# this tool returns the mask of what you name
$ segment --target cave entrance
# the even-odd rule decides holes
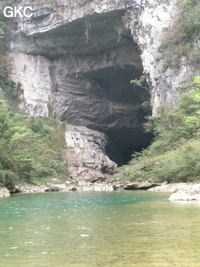
[[[134,152],[141,152],[141,151],[149,146],[152,140],[153,136],[152,134],[148,134],[143,132],[125,131],[109,131],[111,132],[106,132],[106,133],[108,137],[108,141],[106,149],[106,153],[110,159],[117,163],[119,167],[120,166],[126,164],[132,159],[132,156]]]
[[[132,33],[124,24],[124,20],[127,14],[125,9],[120,9],[100,14],[94,13],[61,26],[54,29],[45,35],[45,40],[52,40],[48,43],[52,46],[46,50],[49,52],[45,55],[49,57],[54,63],[53,67],[50,71],[50,76],[52,84],[52,91],[54,95],[54,101],[53,105],[57,113],[56,116],[62,120],[66,120],[68,123],[79,126],[84,126],[97,131],[105,133],[108,138],[108,142],[105,153],[120,166],[127,163],[134,152],[138,152],[149,145],[152,139],[152,134],[145,134],[143,125],[145,121],[145,117],[151,114],[150,101],[150,92],[143,87],[137,86],[130,84],[131,80],[140,78],[143,74],[143,67],[141,59],[140,51],[136,43],[134,43]],[[40,36],[36,36],[37,40],[39,42]],[[45,53],[42,49],[39,53]]]
[[[120,166],[128,163],[131,159],[134,152],[139,152],[148,147],[152,141],[153,135],[151,134],[145,133],[143,125],[145,121],[145,117],[151,114],[150,101],[150,94],[147,89],[135,86],[135,87],[130,83],[131,79],[138,78],[142,75],[142,68],[138,68],[136,69],[134,65],[127,64],[123,66],[108,67],[90,72],[87,77],[94,80],[98,85],[99,94],[104,100],[104,105],[108,107],[104,111],[101,123],[93,125],[91,123],[90,128],[104,132],[108,136],[108,141],[106,149],[106,153],[110,159],[117,163]],[[101,115],[101,110],[98,111]]]

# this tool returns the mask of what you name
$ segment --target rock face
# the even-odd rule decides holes
[[[114,189],[112,184],[107,182],[98,182],[94,183],[90,182],[77,180],[75,181],[68,181],[64,182],[54,179],[50,180],[52,181],[48,181],[45,185],[39,186],[34,185],[25,183],[16,185],[14,189],[13,188],[13,193],[33,193],[54,192],[60,192],[79,191],[113,191]],[[8,194],[3,196],[3,197],[7,197],[11,195],[10,194],[8,190],[6,189],[8,191],[9,195]]]
[[[140,57],[128,31],[123,27],[122,18],[125,11],[123,4],[117,2],[113,4],[106,1],[102,3],[95,1],[55,1],[53,6],[42,3],[33,4],[35,11],[32,19],[25,19],[18,23],[17,30],[11,43],[11,51],[12,65],[11,76],[13,80],[21,83],[24,89],[24,106],[31,116],[43,116],[48,114],[48,104],[52,105],[54,115],[58,118],[74,125],[80,125],[102,131],[117,130],[131,130],[140,131],[146,114],[141,105],[143,101],[149,98],[148,92],[143,89],[135,88],[130,84],[130,80],[142,74],[142,65]]]
[[[4,187],[0,187],[0,198],[9,197],[10,197],[10,193],[8,189]]]
[[[87,128],[104,133],[99,140],[108,137],[107,152],[109,157],[119,164],[127,163],[133,151],[139,151],[149,145],[152,136],[144,133],[143,126],[145,116],[151,113],[144,103],[150,101],[150,90],[153,110],[153,114],[161,103],[174,103],[178,99],[177,87],[185,86],[195,72],[184,57],[183,63],[180,70],[169,69],[163,73],[164,60],[160,57],[159,48],[164,35],[164,29],[172,25],[178,12],[178,0],[167,1],[153,0],[149,1],[145,0],[83,0],[30,1],[24,0],[19,5],[27,5],[33,7],[34,12],[31,18],[18,18],[13,25],[11,32],[10,49],[10,64],[9,77],[23,86],[22,105],[31,116],[45,116],[53,109],[54,116],[76,126],[83,126],[82,131],[87,131],[81,135],[77,129],[66,133],[67,152],[68,162],[72,177],[76,175],[86,179],[93,177],[104,178],[106,173],[110,173],[114,166],[105,155],[105,145],[102,153],[98,151],[102,143],[91,147],[91,143],[95,144],[96,134],[89,133]],[[135,86],[130,84],[131,79],[139,78],[143,72],[147,75],[151,90]],[[87,141],[94,138],[92,142]],[[85,147],[83,150],[82,143]]]
[[[102,133],[92,130],[88,129],[85,127],[71,127],[71,129],[67,129],[65,135],[66,145],[65,154],[66,152],[67,163],[68,169],[72,178],[77,178],[95,182],[99,180],[105,180],[108,174],[112,174],[117,165],[112,161],[109,158],[106,154],[105,150],[106,144],[106,136]]]
[[[149,189],[149,191],[158,192],[170,193],[174,193],[182,190],[187,190],[187,189],[192,187],[193,185],[194,184],[182,183],[175,183],[169,184],[166,182],[165,182],[159,186],[157,186],[153,188]]]
[[[200,188],[196,189],[190,190],[189,189],[185,191],[179,191],[177,192],[172,194],[169,198],[170,201],[200,201]]]
[[[186,183],[181,183],[167,184],[166,182],[159,186],[149,189],[149,191],[156,192],[173,193],[169,198],[169,200],[174,201],[200,201],[200,184]]]
[[[144,181],[140,182],[137,182],[127,183],[124,187],[125,190],[146,190],[152,188],[153,188],[160,185],[160,183],[159,182],[151,181]]]
[[[148,99],[148,93],[145,97],[145,92],[137,89],[131,91],[127,81],[140,76],[143,71],[148,75],[152,90],[152,98],[153,112],[161,104],[166,103],[170,104],[176,101],[178,97],[177,87],[185,86],[195,74],[193,67],[187,62],[186,58],[182,58],[181,69],[169,69],[163,71],[164,62],[159,51],[160,46],[166,29],[171,27],[175,20],[179,9],[178,0],[166,1],[155,0],[149,1],[137,0],[133,1],[125,0],[105,0],[101,1],[95,0],[80,0],[32,1],[23,0],[20,5],[31,5],[35,11],[31,18],[19,18],[13,28],[11,44],[11,59],[12,66],[11,77],[22,84],[24,91],[24,103],[27,110],[31,115],[42,116],[48,113],[47,105],[49,101],[53,106],[55,114],[58,118],[67,119],[71,124],[82,125],[97,128],[123,127],[128,128],[137,128],[142,108],[136,107],[143,101]],[[90,105],[91,112],[88,114],[86,106]],[[135,110],[130,110],[131,104],[135,106]],[[119,75],[122,81],[119,87]],[[122,86],[125,80],[126,86]]]

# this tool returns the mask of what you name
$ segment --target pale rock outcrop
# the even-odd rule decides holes
[[[169,198],[169,200],[174,201],[200,201],[200,184],[188,184],[186,189],[180,189],[176,192],[172,194]]]
[[[23,184],[17,184],[13,187],[12,192],[13,193],[39,193],[44,192],[49,188],[45,185],[39,186],[31,184],[25,183],[21,183]]]
[[[124,187],[125,190],[146,190],[152,188],[153,188],[160,185],[161,184],[160,182],[152,181],[142,181],[140,182],[128,182]]]
[[[53,180],[50,180],[45,184],[41,186],[37,186],[32,184],[22,183],[24,184],[19,184],[14,187],[12,191],[12,193],[34,193],[55,192],[61,192],[80,191],[84,191],[89,192],[87,191],[105,192],[109,192],[114,190],[112,183],[101,181],[96,182],[94,183],[90,181],[78,180],[79,179],[64,182],[56,179],[51,179]],[[6,197],[10,196],[10,195],[9,191],[5,188],[3,188],[3,191],[0,190],[0,197]],[[1,195],[2,191],[4,195]]]
[[[163,183],[159,186],[157,186],[153,188],[149,189],[149,191],[156,192],[172,193],[176,192],[180,190],[186,190],[192,186],[193,186],[193,184],[187,183],[175,183],[169,184],[166,182]]]
[[[166,182],[159,186],[149,189],[149,191],[155,192],[172,193],[169,198],[169,200],[174,201],[200,201],[200,184],[186,183],[177,183],[167,184]]]
[[[171,58],[172,66],[170,66],[166,69],[164,69],[165,61],[159,49],[166,34],[166,31],[171,29],[176,20],[181,9],[181,2],[177,0],[164,1],[154,0],[152,1],[132,1],[134,2],[138,2],[138,12],[134,11],[134,7],[129,9],[129,19],[127,24],[131,29],[134,41],[138,44],[142,52],[141,57],[144,69],[144,72],[147,76],[152,89],[152,102],[153,114],[156,114],[157,108],[161,105],[172,106],[179,98],[180,91],[176,90],[180,87],[188,86],[193,84],[193,77],[198,74],[198,69],[193,66],[184,55],[180,60],[181,63],[178,69],[173,64],[173,58]]]
[[[10,197],[10,193],[8,189],[4,187],[0,187],[0,198],[5,198]]]
[[[112,174],[114,170],[117,166],[114,162],[109,159],[105,152],[106,142],[106,136],[102,133],[92,130],[88,129],[85,127],[71,127],[66,129],[65,136],[66,145],[65,152],[67,160],[67,166],[69,171],[72,178],[76,178],[95,181],[101,180],[105,180],[108,174]]]
[[[200,189],[196,190],[192,190],[180,191],[177,192],[172,194],[169,198],[170,201],[200,201]]]

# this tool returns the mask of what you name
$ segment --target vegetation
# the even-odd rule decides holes
[[[64,141],[64,124],[52,118],[47,118],[47,117],[36,119],[30,118],[13,110],[9,107],[1,100],[0,103],[0,183],[10,188],[15,184],[19,182],[25,182],[39,184],[43,183],[50,178],[58,178],[64,180],[68,177],[67,170],[62,157],[61,151]]]
[[[134,79],[129,82],[135,86],[141,87],[142,88],[148,91],[149,93],[150,94],[151,94],[151,90],[150,89],[147,85],[146,79],[146,75],[141,75],[139,79]]]
[[[153,131],[155,135],[155,138],[149,148],[133,155],[133,159],[128,164],[117,169],[115,176],[117,178],[131,180],[158,180],[171,182],[190,181],[194,181],[200,179],[200,76],[197,76],[194,81],[196,85],[192,91],[183,94],[178,105],[169,111],[170,112],[164,113],[161,108],[159,117],[149,117],[146,126],[146,131]]]
[[[198,45],[194,45],[199,37],[200,31],[200,15],[199,17],[200,9],[200,4],[198,0],[183,0],[181,6],[181,10],[180,14],[178,18],[174,23],[174,24],[170,29],[165,29],[166,32],[164,40],[160,48],[160,53],[161,51],[162,56],[165,60],[165,69],[172,67],[179,68],[181,64],[181,59],[184,55],[190,63],[191,62],[194,65],[198,65],[200,62],[200,53]]]
[[[22,91],[21,84],[13,82],[14,81],[9,81],[6,79],[1,79],[0,83],[4,98],[8,99],[7,100],[12,106],[17,107],[20,102],[21,101],[20,96],[21,95],[23,90]]]
[[[14,4],[10,1],[2,1],[0,4],[0,88],[3,93],[0,97],[5,97],[7,101],[15,110],[9,106],[2,100],[0,100],[0,183],[11,189],[17,182],[25,182],[37,184],[41,184],[51,178],[56,178],[64,180],[68,177],[67,169],[63,161],[62,153],[62,149],[64,142],[64,132],[65,124],[58,121],[51,117],[53,112],[50,102],[48,105],[49,117],[39,118],[37,119],[29,118],[20,111],[16,109],[20,101],[20,97],[22,90],[20,85],[8,80],[5,71],[6,52],[7,48],[6,43],[6,32],[8,19],[3,16],[3,8],[5,4]]]

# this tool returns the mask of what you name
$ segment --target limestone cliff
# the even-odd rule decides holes
[[[179,8],[177,0],[135,0],[84,0],[29,1],[23,0],[19,5],[31,5],[35,11],[31,18],[19,18],[13,26],[11,33],[10,50],[10,77],[15,81],[21,83],[23,90],[23,106],[31,116],[41,116],[48,115],[48,107],[52,107],[54,116],[76,126],[83,126],[103,133],[107,143],[103,147],[114,161],[121,165],[128,160],[131,153],[147,146],[151,140],[151,136],[143,133],[143,124],[145,120],[145,116],[151,113],[143,104],[150,101],[150,89],[153,113],[160,104],[175,102],[178,97],[177,87],[185,85],[194,75],[194,70],[184,58],[181,69],[175,71],[169,68],[163,73],[164,60],[160,57],[159,49],[164,33],[164,29],[171,26],[175,20]],[[88,134],[86,128],[80,128],[84,133],[82,137],[76,131],[66,132],[66,142],[70,152],[67,156],[71,159],[70,167],[77,176],[82,176],[82,169],[77,170],[77,164],[82,168],[88,168],[88,164],[96,169],[93,157],[95,145],[88,149],[88,141],[83,141]],[[129,80],[140,77],[143,73],[147,74],[149,90],[139,87],[133,87]],[[98,171],[102,173],[102,169],[111,171],[109,160],[105,156],[105,150],[97,156],[99,162]],[[86,145],[83,158],[78,156],[77,150],[80,150],[80,142]],[[72,139],[77,137],[79,141],[72,143]],[[94,132],[91,142],[95,143],[95,135]],[[96,176],[92,173],[90,177]]]
[[[108,174],[112,174],[117,165],[114,162],[110,160],[106,154],[105,150],[107,138],[106,138],[105,134],[92,130],[90,130],[85,127],[71,127],[67,129],[65,135],[66,145],[65,150],[67,161],[68,169],[72,178],[78,177],[85,180],[90,180],[93,182],[100,180],[105,180]]]

